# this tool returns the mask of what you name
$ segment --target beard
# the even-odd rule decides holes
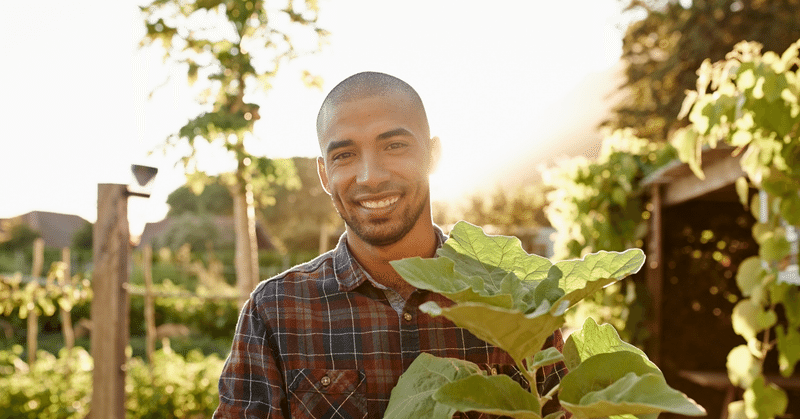
[[[416,224],[426,207],[430,194],[427,190],[424,198],[414,205],[408,206],[396,217],[389,218],[367,219],[363,219],[354,215],[348,215],[337,208],[337,211],[345,223],[356,236],[366,243],[373,246],[387,246],[398,242],[410,232]]]

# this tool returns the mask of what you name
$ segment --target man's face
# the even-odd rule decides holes
[[[324,110],[326,117],[320,135],[321,156],[318,160],[318,170],[323,186],[330,195],[337,210],[353,234],[370,245],[383,246],[395,243],[404,237],[419,222],[430,222],[429,217],[421,217],[429,208],[429,188],[428,179],[431,163],[431,151],[427,128],[421,115],[401,93],[390,93],[383,96],[376,96],[330,105]]]

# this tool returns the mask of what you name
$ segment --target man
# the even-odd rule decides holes
[[[489,345],[442,317],[431,317],[416,309],[420,304],[431,300],[445,306],[451,303],[442,296],[410,286],[394,270],[388,262],[414,256],[431,257],[447,238],[432,222],[428,178],[437,161],[440,147],[438,139],[430,136],[426,113],[418,94],[404,82],[387,74],[366,72],[349,77],[332,90],[322,104],[316,123],[321,155],[318,159],[318,176],[347,227],[335,249],[264,282],[256,288],[242,310],[230,354],[220,379],[220,404],[214,418],[381,418],[388,404],[390,393],[402,373],[421,352],[466,359],[494,374],[503,372],[524,383],[511,358],[504,352]],[[562,364],[549,369],[536,385],[550,389],[566,371]],[[547,343],[562,348],[561,334],[557,332]]]

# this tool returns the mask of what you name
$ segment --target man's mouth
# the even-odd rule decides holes
[[[366,208],[371,209],[379,209],[386,208],[397,202],[399,200],[399,196],[391,197],[379,200],[368,200],[360,201],[360,205]]]

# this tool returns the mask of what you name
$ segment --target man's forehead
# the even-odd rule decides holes
[[[404,95],[398,94],[391,95],[372,95],[345,101],[333,102],[324,105],[320,113],[318,132],[320,144],[328,139],[332,125],[351,119],[358,118],[364,120],[386,114],[393,114],[401,119],[412,120],[418,119],[421,124],[424,118],[421,111],[414,107],[412,101]]]

